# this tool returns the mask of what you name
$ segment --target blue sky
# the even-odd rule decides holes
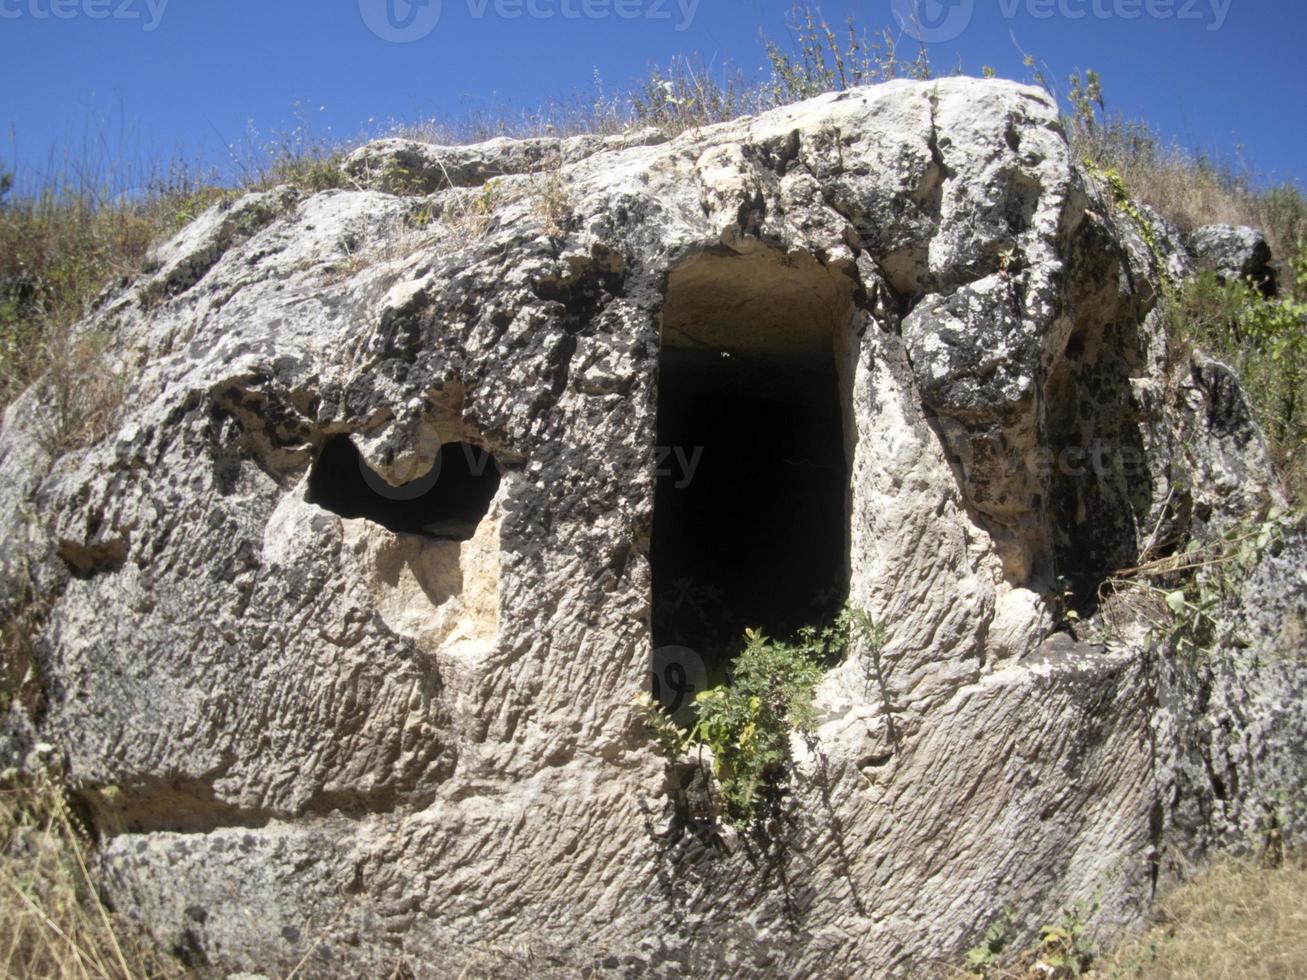
[[[427,0],[417,7],[395,0],[0,0],[0,155],[29,187],[67,147],[103,143],[111,156],[152,160],[179,153],[193,163],[227,169],[225,143],[241,143],[249,125],[265,136],[297,126],[296,109],[319,135],[355,136],[379,121],[526,109],[551,98],[592,91],[596,71],[613,90],[678,54],[697,53],[712,64],[757,71],[763,63],[759,31],[782,37],[790,3],[759,0]],[[832,23],[854,13],[865,26],[895,25],[895,11],[920,2],[922,28],[937,27],[930,50],[937,67],[961,62],[971,74],[990,64],[1007,77],[1027,77],[1017,45],[1046,62],[1060,83],[1072,69],[1093,68],[1102,73],[1109,105],[1146,120],[1191,148],[1253,166],[1271,180],[1293,179],[1305,172],[1307,79],[1300,60],[1307,35],[1307,3],[1262,0],[826,0],[821,7]],[[418,38],[397,44],[383,35]]]

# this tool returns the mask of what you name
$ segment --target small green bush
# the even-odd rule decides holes
[[[884,633],[862,610],[847,607],[828,625],[802,627],[790,641],[774,640],[759,630],[745,630],[744,649],[733,661],[727,683],[700,693],[696,699],[697,722],[683,734],[651,699],[642,699],[652,734],[666,753],[675,755],[701,745],[712,752],[725,822],[735,826],[756,825],[782,797],[792,757],[791,735],[811,737],[816,721],[813,698],[826,669],[841,661],[852,644],[859,642],[879,649]]]
[[[1099,909],[1097,897],[1087,903],[1078,902],[1062,909],[1057,922],[1040,926],[1038,944],[1013,954],[1009,947],[1019,925],[1013,910],[1008,909],[988,927],[980,943],[966,952],[964,976],[988,980],[1067,980],[1096,975],[1090,972],[1098,954],[1097,946],[1086,935],[1087,922]]]
[[[696,700],[699,719],[689,738],[712,749],[715,769],[727,815],[734,822],[748,823],[758,816],[767,790],[776,789],[791,758],[790,732],[810,733],[815,720],[812,704],[814,692],[822,676],[819,647],[802,640],[790,643],[772,640],[759,631],[746,631],[746,647],[734,663],[732,684],[700,693]]]
[[[1291,281],[1283,285],[1280,298],[1268,299],[1249,283],[1238,281],[1223,282],[1210,272],[1198,275],[1170,294],[1167,310],[1171,333],[1229,363],[1244,383],[1276,463],[1291,495],[1300,503],[1307,500],[1307,249],[1302,246],[1288,264]]]

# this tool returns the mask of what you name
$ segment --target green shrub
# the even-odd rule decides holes
[[[790,641],[774,640],[758,630],[745,630],[744,649],[732,662],[728,682],[701,693],[696,698],[697,721],[688,733],[682,733],[650,698],[641,699],[651,732],[664,751],[672,755],[700,746],[711,749],[725,822],[737,826],[756,825],[780,802],[792,760],[791,735],[811,737],[816,720],[813,702],[815,691],[826,670],[843,659],[852,644],[859,643],[879,650],[884,632],[865,612],[847,606],[829,625],[802,627]]]
[[[1298,252],[1298,244],[1307,238],[1307,200],[1295,184],[1268,185],[1264,177],[1245,165],[1237,167],[1178,145],[1144,122],[1128,119],[1118,112],[1108,112],[1101,78],[1091,70],[1082,78],[1072,74],[1068,99],[1071,110],[1064,123],[1076,158],[1091,161],[1095,168],[1116,173],[1135,201],[1150,205],[1185,233],[1205,224],[1222,223],[1251,226],[1263,230],[1277,260],[1285,264]],[[1036,81],[1051,89],[1044,77],[1036,73]]]
[[[1199,274],[1170,295],[1167,310],[1171,333],[1229,363],[1243,381],[1274,458],[1289,491],[1299,504],[1307,499],[1307,249],[1301,247],[1288,265],[1291,275],[1279,298],[1267,299],[1250,284],[1240,281],[1221,282],[1212,273]]]
[[[803,641],[787,643],[772,640],[760,632],[749,629],[744,650],[734,663],[732,684],[703,692],[696,698],[698,721],[691,733],[691,740],[711,748],[727,816],[734,822],[748,823],[758,817],[765,795],[779,786],[791,757],[790,732],[810,733],[814,720],[812,703],[815,690],[822,676],[819,650]]]
[[[1120,571],[1103,584],[1099,594],[1109,630],[1116,630],[1136,622],[1147,623],[1153,635],[1176,653],[1193,658],[1203,657],[1220,645],[1246,646],[1251,639],[1238,633],[1239,617],[1232,614],[1240,599],[1242,585],[1269,553],[1273,553],[1296,522],[1292,515],[1278,514],[1261,521],[1237,523],[1205,540],[1191,540],[1180,552],[1153,558],[1150,547],[1137,567]]]
[[[1008,909],[988,927],[980,943],[966,952],[964,975],[989,980],[1066,980],[1095,975],[1089,972],[1099,952],[1086,933],[1087,920],[1099,910],[1096,898],[1087,904],[1078,902],[1062,909],[1057,922],[1040,927],[1038,944],[1013,954],[1009,947],[1019,924],[1013,911]],[[1002,965],[1006,959],[1012,962],[1007,966]]]

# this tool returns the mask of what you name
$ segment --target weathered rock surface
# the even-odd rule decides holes
[[[1271,293],[1275,292],[1275,279],[1270,248],[1264,235],[1259,230],[1243,226],[1216,224],[1197,228],[1189,237],[1189,247],[1199,269],[1212,272],[1227,280],[1247,280]]]
[[[1072,164],[1053,103],[1032,87],[960,78],[849,91],[663,141],[653,136],[436,148],[393,141],[361,150],[346,164],[359,189],[304,196],[284,187],[212,212],[160,249],[154,270],[107,297],[83,327],[112,334],[111,356],[129,384],[119,429],[94,447],[51,457],[40,438],[40,390],[15,402],[0,434],[0,509],[8,606],[32,577],[53,600],[36,644],[47,700],[35,732],[64,753],[68,775],[96,818],[112,900],[164,941],[222,969],[287,970],[305,958],[318,977],[376,972],[403,958],[421,975],[512,972],[529,952],[541,972],[591,966],[616,975],[901,975],[972,944],[995,912],[1010,904],[1033,929],[1069,901],[1100,893],[1102,929],[1137,921],[1169,856],[1231,841],[1263,798],[1295,789],[1307,719],[1279,699],[1304,688],[1300,541],[1250,580],[1248,599],[1284,655],[1269,678],[1239,649],[1211,668],[1207,696],[1160,705],[1158,655],[1138,645],[1088,646],[1057,632],[1066,599],[1091,604],[1098,583],[1157,543],[1264,513],[1278,498],[1263,442],[1229,369],[1200,356],[1176,364],[1154,310],[1158,271],[1139,233]],[[849,596],[889,629],[877,664],[852,659],[825,678],[816,748],[802,750],[790,819],[767,850],[688,821],[680,772],[658,756],[630,702],[647,686],[659,342],[694,336],[729,360],[759,347],[797,358],[810,331],[829,331],[846,421]],[[442,444],[492,452],[503,474],[490,509],[468,542],[401,534],[309,503],[309,470],[329,438],[348,433],[371,474],[397,488],[431,472]],[[1196,731],[1214,731],[1204,751],[1239,777],[1211,777],[1188,748]]]

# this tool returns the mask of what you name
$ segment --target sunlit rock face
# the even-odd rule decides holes
[[[1100,930],[1134,922],[1175,858],[1256,832],[1260,802],[1302,780],[1304,583],[1282,554],[1248,584],[1253,644],[1203,668],[1167,659],[1141,637],[1067,632],[1067,609],[1092,615],[1102,580],[1148,552],[1265,512],[1278,499],[1266,452],[1237,381],[1222,364],[1170,349],[1157,312],[1160,253],[1185,268],[1184,246],[1166,230],[1156,251],[1072,163],[1053,102],[1039,89],[955,77],[853,90],[667,139],[654,132],[439,148],[393,140],[362,148],[345,163],[353,187],[308,196],[283,187],[213,209],[159,250],[149,272],[111,288],[79,329],[103,334],[127,389],[114,430],[94,446],[52,456],[39,386],[9,409],[0,440],[0,507],[8,607],[32,584],[50,600],[35,646],[45,701],[34,714],[11,711],[5,752],[17,758],[34,739],[54,745],[98,832],[111,901],[167,945],[220,969],[350,976],[407,968],[426,976],[538,973],[690,976],[903,975],[965,949],[1004,906],[1033,928],[1074,899],[1100,895]],[[712,624],[792,629],[848,599],[887,628],[884,651],[833,667],[819,690],[816,740],[800,745],[785,814],[763,842],[694,820],[689,792],[705,782],[695,764],[667,765],[631,702],[650,687],[654,645],[695,645],[711,673],[725,667]],[[678,601],[717,595],[720,619],[686,626]]]

